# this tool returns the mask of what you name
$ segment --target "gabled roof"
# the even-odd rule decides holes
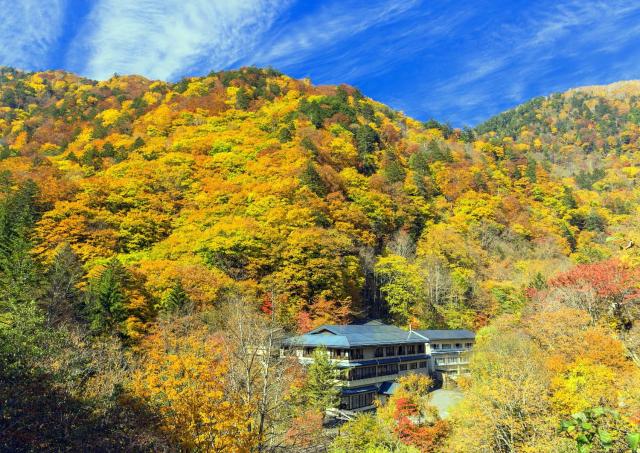
[[[441,330],[422,330],[414,331],[430,340],[434,341],[443,340],[470,340],[475,339],[475,333],[469,330],[463,329],[454,329],[448,330],[445,329]]]
[[[392,344],[400,344],[425,342],[426,339],[414,331],[407,331],[394,326],[386,325],[376,322],[357,325],[323,325],[316,328],[306,334],[288,339],[285,343],[291,345],[295,344],[303,346],[322,346],[338,348],[343,348]]]

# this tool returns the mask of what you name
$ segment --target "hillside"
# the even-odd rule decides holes
[[[66,351],[84,351],[72,368],[106,354],[110,359],[89,374],[103,380],[80,398],[113,402],[121,381],[142,362],[150,369],[148,380],[130,391],[141,396],[157,370],[162,343],[188,341],[188,352],[218,319],[220,306],[237,297],[288,332],[303,331],[326,322],[345,322],[354,318],[380,317],[397,325],[427,328],[479,328],[489,325],[487,338],[514,338],[538,343],[531,361],[547,367],[546,357],[556,358],[551,372],[565,377],[574,372],[575,356],[563,357],[535,333],[536,329],[560,335],[545,319],[575,323],[574,344],[591,344],[584,354],[611,347],[611,372],[629,377],[620,394],[634,388],[629,356],[638,359],[639,333],[636,293],[639,260],[638,201],[640,106],[635,82],[608,88],[587,88],[535,99],[487,121],[475,130],[458,131],[432,120],[423,124],[372,100],[350,86],[318,86],[267,69],[245,68],[169,83],[119,75],[101,83],[58,71],[31,73],[0,69],[0,289],[9,306],[1,314],[13,330],[0,331],[0,339],[12,339],[0,361],[25,356],[25,370],[46,353],[30,326],[74,326]],[[536,311],[551,295],[577,312],[540,316]],[[588,407],[563,400],[546,422],[553,433],[559,417]],[[561,298],[558,292],[588,286],[590,300]],[[136,362],[136,366],[119,368],[115,377],[108,363]],[[51,359],[47,374],[62,372],[59,359]],[[532,350],[524,346],[518,351],[526,362]],[[140,351],[155,359],[137,363]],[[606,325],[606,333],[593,330],[593,323]],[[221,353],[218,345],[206,355]],[[491,406],[478,398],[478,407]]]
[[[340,313],[383,315],[393,311],[402,324],[410,317],[423,326],[473,326],[519,302],[514,293],[548,268],[559,268],[571,253],[604,257],[616,250],[605,243],[605,230],[629,216],[612,198],[596,209],[590,206],[591,193],[580,194],[572,182],[553,177],[549,169],[533,160],[531,145],[487,142],[463,143],[438,123],[421,124],[368,99],[350,87],[318,87],[270,71],[247,69],[167,84],[136,77],[117,77],[98,83],[60,72],[26,74],[4,69],[1,78],[3,156],[0,169],[8,171],[12,182],[4,190],[31,177],[39,186],[42,215],[35,229],[36,249],[48,260],[60,244],[69,243],[89,271],[114,256],[143,276],[149,299],[160,300],[176,278],[198,303],[209,304],[228,286],[239,285],[261,293],[277,293],[282,299],[282,316],[292,322],[302,312],[314,319]],[[427,294],[416,295],[412,275],[399,275],[398,264],[420,257],[420,267],[437,268],[453,291],[445,299],[428,287]],[[386,282],[410,286],[400,300],[383,302]],[[344,308],[337,311],[326,307],[327,302]],[[633,166],[627,179],[633,184]]]

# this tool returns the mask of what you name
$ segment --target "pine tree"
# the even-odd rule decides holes
[[[172,287],[163,299],[160,308],[165,311],[170,312],[174,312],[184,307],[190,303],[190,299],[184,289],[180,280],[176,280],[176,281]]]
[[[537,181],[537,173],[536,175],[537,164],[535,160],[531,158],[529,158],[527,162],[527,165],[525,173],[527,177],[531,183],[536,183]]]
[[[325,196],[327,194],[327,190],[323,180],[317,171],[313,162],[309,160],[306,167],[300,176],[300,180],[302,184],[307,186],[312,191],[321,197]]]
[[[53,260],[46,273],[47,285],[45,302],[49,313],[49,317],[54,323],[64,319],[69,320],[80,316],[80,307],[79,307],[81,295],[78,285],[84,277],[84,271],[81,260],[75,253],[68,243],[64,243],[58,250]]]
[[[328,351],[322,347],[314,350],[313,355],[313,362],[309,367],[307,373],[307,381],[303,387],[302,394],[306,404],[309,407],[323,412],[330,408],[336,408],[339,404],[339,399],[340,389],[337,385],[337,382],[340,378],[341,372],[329,357]]]
[[[292,130],[288,127],[282,127],[279,131],[278,138],[281,143],[285,143],[291,141],[293,137]]]
[[[37,263],[31,255],[31,244],[29,237],[32,228],[38,217],[37,195],[38,189],[34,182],[29,180],[21,185],[17,190],[8,193],[5,199],[0,202],[0,298],[23,302],[27,302],[37,299],[40,294],[40,274]]]
[[[127,314],[125,303],[125,287],[128,276],[128,272],[124,266],[115,258],[110,261],[102,272],[92,283],[87,302],[87,308],[91,329],[96,333],[103,333],[111,331],[118,328],[120,324],[126,320]]]
[[[250,99],[245,89],[244,88],[240,88],[237,93],[236,96],[236,108],[240,109],[245,110],[249,107]]]

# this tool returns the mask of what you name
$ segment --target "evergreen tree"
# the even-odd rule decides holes
[[[300,176],[300,180],[302,184],[307,186],[311,190],[319,196],[322,197],[327,194],[327,189],[322,179],[317,171],[313,162],[309,160],[306,167]]]
[[[536,172],[537,164],[535,160],[531,158],[529,158],[527,162],[527,165],[525,173],[527,177],[531,183],[536,183],[537,181],[537,176]]]
[[[84,276],[84,271],[82,263],[69,244],[65,243],[58,250],[53,260],[46,273],[47,284],[45,304],[49,314],[49,318],[54,324],[62,320],[68,320],[80,317],[80,311],[81,293],[78,286]]]
[[[164,298],[162,300],[160,308],[165,311],[170,312],[174,312],[184,307],[190,303],[190,299],[184,289],[180,280],[176,280],[176,281]]]
[[[0,298],[23,302],[35,300],[40,293],[40,274],[37,263],[31,255],[31,244],[28,236],[38,216],[37,197],[37,187],[33,181],[27,181],[16,190],[7,194],[6,198],[0,202]]]
[[[357,148],[361,158],[365,156],[364,155],[372,153],[375,151],[376,144],[378,143],[379,139],[377,132],[369,125],[362,125],[356,130],[355,137]]]
[[[282,127],[279,131],[278,138],[281,143],[285,143],[291,141],[293,136],[292,133],[291,129],[288,127]]]
[[[96,333],[103,333],[111,331],[118,328],[121,323],[125,321],[127,317],[125,289],[128,277],[128,272],[124,266],[115,257],[107,265],[97,278],[92,282],[88,297],[87,306],[87,313],[92,331]]]
[[[337,382],[340,378],[341,372],[331,360],[325,347],[320,347],[315,349],[312,355],[313,362],[309,367],[307,373],[307,380],[302,390],[302,395],[306,405],[309,407],[323,412],[330,408],[334,408],[338,406],[340,401],[340,389],[337,385]]]
[[[240,88],[237,93],[236,96],[236,108],[244,110],[248,109],[250,101],[250,97],[249,96],[244,88]]]

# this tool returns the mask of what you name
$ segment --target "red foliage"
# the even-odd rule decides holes
[[[616,259],[613,259],[596,263],[579,265],[549,281],[549,287],[556,288],[570,287],[579,290],[593,290],[600,298],[613,300],[621,302],[640,298],[640,273],[638,269],[633,269]]]
[[[288,445],[306,448],[312,447],[318,443],[318,438],[322,435],[323,423],[324,418],[322,413],[313,410],[309,410],[293,420],[291,428],[285,433],[285,441]]]
[[[418,410],[417,406],[414,401],[409,398],[398,398],[395,402],[396,408],[395,406],[394,417],[397,420],[418,414]]]
[[[273,312],[273,303],[270,296],[266,293],[263,297],[263,301],[261,307],[260,305],[260,310],[267,315],[271,315]]]
[[[302,334],[308,332],[313,328],[313,324],[311,319],[309,313],[305,311],[301,311],[296,315],[297,327],[297,332]]]
[[[394,432],[403,443],[413,446],[424,452],[434,451],[443,441],[449,433],[450,428],[447,422],[439,420],[432,424],[425,424],[414,421],[420,417],[420,413],[416,404],[411,398],[398,398],[395,402],[395,409],[393,417],[396,421]]]

